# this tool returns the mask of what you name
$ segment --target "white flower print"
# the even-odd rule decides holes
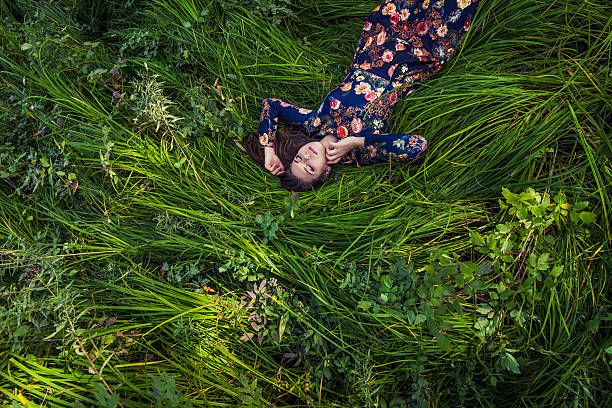
[[[452,12],[449,17],[449,21],[453,23],[457,21],[461,15],[461,10],[456,10]]]
[[[401,149],[405,149],[405,140],[403,139],[397,139],[393,141],[393,146]]]

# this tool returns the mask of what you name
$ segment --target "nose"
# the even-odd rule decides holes
[[[309,160],[311,156],[310,152],[308,150],[304,155],[307,160]]]

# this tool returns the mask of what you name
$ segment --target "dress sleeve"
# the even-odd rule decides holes
[[[274,147],[276,137],[276,132],[279,118],[284,120],[289,123],[298,126],[307,133],[307,126],[313,114],[311,110],[301,108],[278,99],[267,98],[263,101],[259,127],[259,140],[261,145]]]
[[[426,150],[428,143],[425,138],[417,134],[387,134],[363,133],[358,136],[364,136],[364,148],[354,150],[351,161],[358,165],[366,165],[380,163],[386,163],[392,161],[410,161],[416,159],[422,152]]]

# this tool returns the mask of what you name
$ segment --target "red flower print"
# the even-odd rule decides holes
[[[344,126],[339,126],[337,129],[337,137],[343,139],[341,138],[345,138],[348,134],[348,131],[346,127]]]
[[[351,122],[351,127],[354,133],[356,134],[360,132],[362,130],[363,124],[362,120],[359,118],[354,118]]]
[[[410,11],[407,9],[402,9],[401,12],[401,17],[403,21],[407,20],[410,15]]]
[[[397,64],[395,64],[391,66],[388,70],[388,76],[391,77],[392,77],[395,70],[397,66]]]
[[[385,43],[386,39],[386,32],[384,31],[382,31],[378,34],[377,39],[377,45],[381,45]]]
[[[464,30],[467,31],[469,30],[471,24],[471,20],[467,20],[464,24]]]
[[[401,17],[399,13],[394,13],[390,18],[390,22],[393,24],[397,24],[400,21]]]
[[[382,56],[382,60],[387,63],[392,61],[394,56],[393,52],[389,50],[385,50]]]
[[[366,93],[365,98],[368,101],[372,101],[376,99],[377,97],[377,95],[375,91],[370,91]]]
[[[367,21],[364,26],[364,30],[367,31],[369,31],[371,29],[372,25],[372,23],[368,21]]]
[[[373,37],[368,37],[366,41],[365,46],[368,47],[372,44],[373,40]]]
[[[406,49],[405,45],[401,43],[397,43],[395,47],[396,51],[402,51]]]
[[[416,29],[418,35],[423,35],[428,32],[429,27],[427,23],[427,22],[422,21],[417,24]]]
[[[333,98],[330,103],[330,107],[333,109],[338,109],[340,105],[340,101],[336,98]]]
[[[344,84],[343,84],[341,88],[341,90],[347,92],[345,91],[349,91],[352,87],[352,82],[348,82]]]
[[[447,34],[448,30],[446,25],[442,25],[444,26],[440,26],[437,30],[437,35],[441,37],[443,37]]]

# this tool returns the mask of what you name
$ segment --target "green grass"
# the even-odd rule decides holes
[[[398,104],[391,121],[393,131],[422,133],[430,142],[426,156],[414,163],[355,168],[337,165],[328,182],[318,191],[300,194],[298,202],[237,148],[234,140],[256,131],[261,99],[274,96],[311,109],[344,77],[365,17],[377,2],[328,0],[221,2],[182,0],[77,2],[47,0],[40,2],[0,2],[0,94],[0,333],[0,401],[6,406],[115,406],[114,394],[122,406],[203,406],[440,407],[469,406],[605,406],[611,402],[610,303],[611,186],[610,155],[612,8],[603,1],[484,1],[461,49],[440,73]],[[566,195],[570,203],[589,202],[577,221],[568,216],[541,230],[517,227],[508,270],[481,275],[489,259],[474,234],[490,236],[523,217],[502,206],[502,189]],[[529,254],[539,260],[544,252],[550,256],[546,269],[530,266],[541,279],[529,278]],[[496,319],[495,330],[483,336],[479,321]],[[507,288],[513,294],[506,300],[495,299]],[[475,264],[476,275],[459,282]],[[391,292],[407,304],[385,299]],[[252,301],[252,310],[241,306],[240,301]]]

